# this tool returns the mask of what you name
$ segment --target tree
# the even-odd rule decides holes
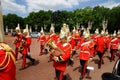
[[[18,16],[15,14],[6,14],[8,15],[3,15],[4,26],[8,26],[9,29],[12,29],[10,28],[15,29],[15,27],[17,27],[18,22],[23,30],[24,26],[24,22],[23,18]]]

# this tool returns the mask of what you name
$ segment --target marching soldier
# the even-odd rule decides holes
[[[40,43],[40,54],[38,55],[42,55],[43,54],[44,46],[46,39],[46,37],[44,33],[43,28],[42,28],[40,32],[40,38],[39,36],[38,40]]]
[[[54,57],[53,56],[54,64],[55,65],[53,65],[55,69],[56,76],[55,80],[63,80],[63,75],[66,70],[67,64],[68,64],[68,60],[69,60],[71,55],[71,51],[72,49],[70,44],[66,42],[68,41],[67,40],[66,33],[62,33],[61,35],[60,33],[60,41],[59,41],[55,44],[57,44],[57,49],[53,49],[51,52],[51,53]]]
[[[80,49],[80,53],[79,57],[80,61],[80,64],[82,68],[80,79],[81,80],[84,78],[87,71],[87,67],[88,61],[90,57],[90,49],[91,47],[89,39],[90,35],[91,34],[87,32],[83,32],[85,33],[84,36],[84,41],[83,42],[78,44],[77,49]]]
[[[96,40],[96,49],[99,59],[100,59],[98,65],[98,69],[100,69],[102,64],[104,63],[103,60],[104,51],[105,47],[105,40],[103,34],[104,36],[104,32],[102,31],[98,38]]]
[[[13,43],[15,44],[15,57],[17,61],[18,55],[18,48],[20,45],[21,39],[22,41],[22,36],[23,36],[20,31],[20,27],[18,23],[18,28],[17,26],[15,30],[16,32],[15,39]]]
[[[50,40],[51,39],[53,39],[56,44],[58,38],[55,32],[54,33],[54,28],[53,24],[51,24],[50,33],[47,38],[46,41],[46,42]]]
[[[20,70],[26,69],[25,68],[26,62],[26,58],[30,60],[32,63],[33,65],[35,63],[35,59],[34,59],[29,55],[28,54],[28,49],[27,51],[28,46],[32,43],[30,41],[30,37],[27,37],[28,33],[26,29],[23,30],[23,35],[22,40],[20,44],[19,50],[22,55],[23,55],[22,60],[22,68]]]
[[[114,30],[113,38],[110,42],[110,51],[111,55],[110,62],[114,61],[115,56],[117,49],[117,48],[119,41],[117,37],[115,36],[117,36],[115,31]]]
[[[16,72],[16,62],[15,55],[12,49],[13,48],[10,48],[7,44],[0,41],[0,80],[15,80]]]
[[[53,24],[51,24],[50,33],[46,39],[45,43],[46,41],[46,43],[50,40],[52,39],[55,43],[57,42],[58,38],[56,34],[55,32],[54,34],[54,28]],[[54,59],[51,58],[54,56],[50,55],[50,59],[47,61],[50,62]]]

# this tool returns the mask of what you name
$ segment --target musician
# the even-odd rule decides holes
[[[20,47],[23,47],[18,49],[21,49],[19,50],[22,54],[23,55],[22,60],[22,68],[19,70],[21,70],[25,69],[26,62],[26,58],[30,60],[32,63],[33,65],[35,63],[35,59],[34,59],[29,55],[28,54],[28,50],[27,49],[28,47],[31,43],[31,38],[27,36],[28,34],[28,32],[25,28],[23,31],[23,37],[21,42]]]
[[[20,27],[18,27],[20,26],[16,27],[15,31],[16,31],[15,39],[13,43],[14,45],[15,43],[15,57],[17,61],[18,55],[18,51],[19,53],[18,48],[20,45],[21,39],[22,41],[22,36],[23,36],[20,31]]]
[[[15,80],[16,72],[16,62],[15,55],[11,47],[10,48],[7,44],[0,41],[0,80]]]
[[[46,39],[46,37],[44,33],[43,28],[42,29],[40,32],[40,38],[39,36],[38,40],[40,43],[40,54],[38,55],[42,55],[43,54],[44,46]]]
[[[117,47],[119,42],[119,39],[115,36],[117,36],[115,32],[113,35],[113,38],[110,42],[110,51],[111,55],[110,62],[114,61],[115,55],[117,51]]]
[[[49,37],[47,37],[45,42],[47,43],[49,40],[54,39],[52,40],[56,43],[58,39],[58,38],[54,30],[54,27],[52,23],[51,25],[50,32],[48,36]],[[52,59],[52,55],[50,55],[48,62],[50,62],[54,59]]]
[[[69,58],[70,60],[71,51],[72,49],[70,44],[68,43],[67,42],[67,38],[65,34],[61,34],[63,35],[60,35],[60,41],[59,41],[55,44],[57,44],[57,49],[54,50],[54,48],[51,52],[51,53],[54,57],[53,58],[54,62],[53,67],[54,65],[56,75],[56,79],[54,80],[63,80],[63,75],[66,70],[66,69],[68,62]]]
[[[105,46],[105,42],[104,35],[104,31],[102,31],[100,35],[99,33],[99,37],[96,38],[96,49],[99,59],[100,59],[98,65],[98,69],[100,69],[102,64],[104,64],[103,58]]]
[[[78,44],[77,49],[80,49],[80,53],[79,57],[80,61],[80,64],[82,68],[80,79],[81,80],[84,78],[87,72],[87,67],[88,61],[90,58],[91,51],[90,53],[91,44],[90,46],[91,41],[88,40],[90,40],[90,36],[89,38],[90,34],[85,32],[84,39],[84,41],[83,42]]]

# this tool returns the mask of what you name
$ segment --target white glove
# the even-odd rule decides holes
[[[58,62],[59,61],[58,57],[55,56],[53,57],[54,61]]]

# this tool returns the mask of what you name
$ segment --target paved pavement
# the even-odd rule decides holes
[[[19,69],[21,66],[22,60],[20,59],[21,55],[22,54],[19,54],[19,58],[17,62],[17,66],[16,64],[17,68],[16,75],[16,80],[54,80],[55,74],[54,67],[53,69],[53,64],[52,62],[48,62],[49,56],[48,54],[46,55],[39,56],[39,42],[36,41],[38,40],[34,38],[32,39],[31,50],[31,56],[37,60],[38,62],[34,65],[29,65],[31,64],[29,60],[27,60],[27,68],[23,70],[19,70]],[[111,72],[114,64],[116,62],[110,62],[108,58],[111,55],[108,53],[106,53],[104,57],[104,61],[105,63],[106,64],[102,65],[101,69],[98,69],[97,66],[98,57],[97,55],[94,59],[95,61],[89,63],[89,67],[90,66],[94,67],[94,70],[92,71],[90,71],[90,76],[93,78],[90,80],[102,80],[101,77],[102,73],[107,72]],[[78,55],[77,53],[73,58],[74,59],[74,63],[73,67],[69,66],[66,71],[65,74],[66,76],[67,74],[67,80],[79,80],[80,75],[79,68],[80,70],[80,65]],[[14,37],[9,36],[11,35],[6,35],[8,36],[5,36],[5,42],[8,43],[14,50],[14,45],[11,44],[14,39]],[[83,80],[89,80],[91,79],[86,79],[86,78]],[[117,57],[116,58],[117,60]]]

